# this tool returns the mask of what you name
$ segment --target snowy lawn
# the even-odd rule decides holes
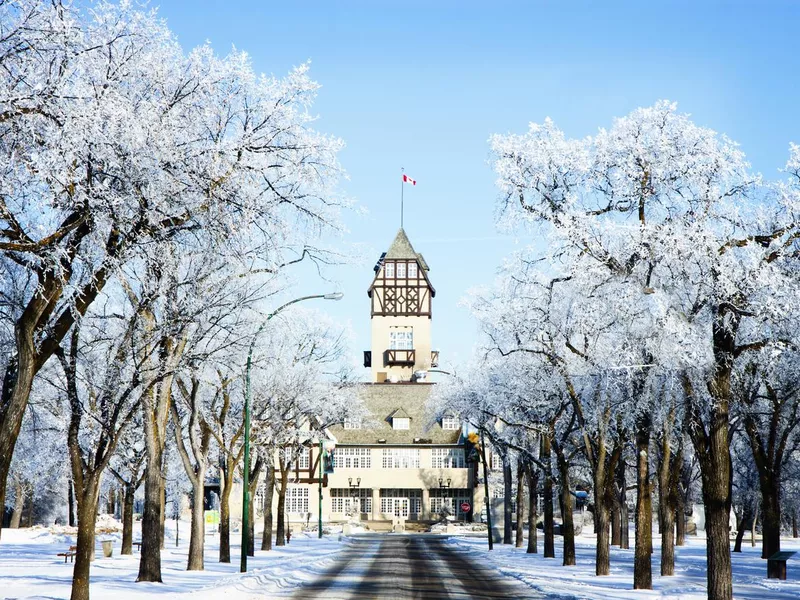
[[[474,537],[450,538],[454,547],[469,552],[470,556],[479,560],[485,558],[493,562],[499,571],[519,579],[534,589],[552,597],[598,600],[615,600],[621,598],[663,598],[689,600],[706,600],[706,572],[705,539],[688,536],[686,546],[676,548],[675,576],[660,577],[660,537],[654,534],[653,577],[653,591],[633,590],[633,550],[611,549],[611,575],[597,578],[594,573],[595,536],[587,534],[576,538],[577,566],[562,567],[562,537],[556,536],[556,559],[542,558],[543,538],[539,533],[539,554],[526,554],[526,547],[516,548],[512,545],[495,544],[493,552],[487,552],[487,539]],[[766,579],[766,560],[760,559],[760,542],[752,548],[748,540],[743,546],[743,553],[732,553],[734,584],[734,597],[738,600],[797,600],[800,596],[800,553],[788,561],[788,579],[784,581]],[[781,549],[800,552],[800,539],[783,538]],[[633,546],[634,537],[631,531],[630,541]]]
[[[188,523],[181,522],[179,547],[174,546],[174,529],[169,527],[167,547],[162,553],[162,583],[134,583],[138,572],[139,555],[134,548],[134,556],[120,556],[120,534],[98,535],[98,539],[115,538],[113,558],[104,558],[98,541],[97,557],[91,568],[91,596],[97,600],[109,598],[120,600],[157,596],[203,598],[242,598],[278,596],[316,577],[332,564],[336,554],[347,546],[347,540],[340,541],[337,533],[321,539],[302,534],[293,535],[289,545],[269,552],[256,551],[256,556],[248,558],[248,574],[239,574],[239,537],[235,533],[232,538],[232,563],[223,565],[218,562],[218,535],[207,535],[205,549],[205,571],[187,572],[188,538]],[[0,598],[30,598],[69,599],[73,563],[64,564],[64,559],[55,555],[76,543],[74,536],[52,533],[46,529],[4,529],[0,541]]]

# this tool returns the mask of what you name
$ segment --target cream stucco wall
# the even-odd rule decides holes
[[[395,317],[375,316],[371,320],[372,376],[372,382],[381,381],[377,373],[385,373],[387,378],[394,375],[401,381],[409,381],[414,371],[419,370],[428,370],[431,366],[431,319],[426,316],[411,316]],[[413,343],[416,363],[412,366],[384,366],[384,351],[390,348],[390,332],[393,327],[413,327]]]
[[[359,490],[371,490],[372,510],[366,517],[371,520],[382,520],[391,519],[391,515],[380,513],[380,489],[408,489],[421,491],[422,520],[436,518],[430,514],[430,490],[439,488],[439,477],[445,482],[450,478],[450,489],[470,490],[472,482],[469,468],[431,468],[432,446],[390,446],[379,445],[370,447],[370,468],[337,468],[334,473],[327,475],[327,484],[323,489],[322,513],[324,522],[348,520],[348,515],[332,511],[331,489],[351,490],[350,483],[356,484],[360,477]],[[388,448],[411,448],[420,450],[420,468],[383,468],[383,449]],[[307,520],[314,522],[318,519],[318,484],[290,484],[308,488],[310,520],[307,513],[289,513],[290,520],[298,524]],[[273,510],[277,511],[277,493],[273,501]]]

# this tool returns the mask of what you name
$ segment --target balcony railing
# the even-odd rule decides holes
[[[397,349],[389,349],[384,352],[384,366],[393,365],[413,365],[415,362],[415,350]]]

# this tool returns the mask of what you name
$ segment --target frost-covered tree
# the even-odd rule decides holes
[[[318,441],[328,426],[363,415],[364,409],[355,392],[347,371],[342,369],[342,361],[347,349],[347,332],[316,311],[292,309],[283,312],[270,320],[262,335],[262,341],[258,346],[253,372],[253,445],[259,448],[259,456],[263,456],[269,469],[273,468],[272,458],[277,454],[275,462],[281,480],[275,482],[278,495],[276,545],[285,545],[285,514],[284,507],[291,466],[300,452]]]
[[[739,396],[736,408],[743,421],[743,428],[753,456],[753,463],[758,474],[763,528],[762,558],[767,558],[780,550],[780,540],[782,513],[781,504],[781,491],[785,471],[794,453],[800,449],[800,381],[797,376],[798,356],[796,351],[776,348],[762,350],[750,356],[749,361],[741,370],[736,387]]]
[[[732,597],[728,525],[730,456],[728,431],[731,401],[731,376],[738,356],[778,340],[758,337],[753,318],[774,320],[792,296],[774,290],[791,288],[797,226],[797,193],[795,180],[780,186],[765,186],[750,170],[742,152],[727,138],[697,125],[666,101],[616,120],[611,128],[581,140],[567,140],[551,121],[531,126],[527,134],[496,136],[491,140],[501,193],[501,221],[516,226],[544,224],[550,229],[553,261],[571,277],[581,276],[588,284],[584,297],[589,298],[597,287],[615,287],[628,304],[625,315],[650,313],[654,318],[637,320],[643,328],[630,350],[640,365],[681,370],[690,434],[700,466],[708,537],[708,581],[710,598],[726,600]],[[648,434],[646,385],[632,386],[639,479],[648,468],[644,444]],[[637,551],[634,587],[649,587],[649,558]],[[795,147],[787,169],[795,174],[799,164]],[[622,307],[616,302],[611,313]]]
[[[244,52],[218,58],[207,45],[185,55],[162,20],[129,4],[97,3],[84,12],[71,5],[22,0],[0,4],[0,59],[4,73],[0,93],[0,254],[22,271],[22,280],[31,282],[14,327],[15,350],[6,368],[0,415],[0,499],[4,494],[11,457],[35,376],[124,263],[143,253],[158,262],[161,243],[188,233],[215,243],[215,249],[249,248],[251,269],[279,269],[295,249],[298,256],[314,254],[308,246],[319,231],[337,226],[338,204],[330,189],[339,172],[335,155],[341,143],[311,130],[308,109],[318,86],[308,78],[305,65],[280,78],[258,76]],[[139,575],[141,580],[160,581],[159,549],[149,548]],[[145,517],[147,532],[153,518]],[[151,545],[148,533],[142,544]]]

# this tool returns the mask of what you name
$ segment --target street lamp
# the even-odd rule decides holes
[[[249,479],[250,457],[249,447],[250,443],[250,412],[252,356],[257,339],[271,318],[293,304],[311,299],[340,300],[344,294],[340,292],[333,293],[304,296],[287,302],[268,315],[259,327],[252,339],[247,359],[246,370],[246,386],[244,420],[244,454],[242,540],[240,566],[240,572],[247,572],[247,555],[249,547]]]

